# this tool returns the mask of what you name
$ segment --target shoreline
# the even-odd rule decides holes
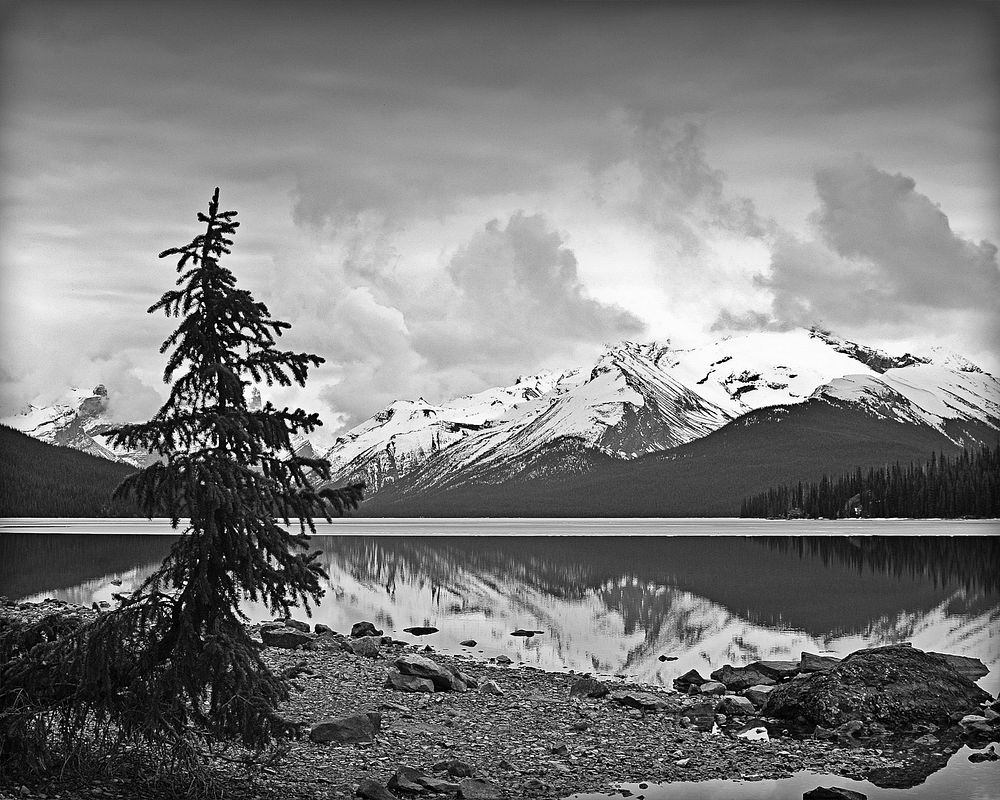
[[[459,760],[494,793],[480,797],[560,800],[576,793],[615,792],[624,784],[789,778],[796,773],[836,774],[854,780],[870,779],[873,771],[890,785],[913,785],[940,768],[964,742],[942,731],[932,748],[912,744],[915,736],[841,741],[792,735],[778,721],[768,720],[769,741],[751,741],[734,735],[747,719],[713,717],[694,719],[696,706],[718,698],[685,694],[620,678],[601,678],[612,694],[598,698],[571,696],[571,686],[585,676],[434,651],[429,647],[373,636],[353,639],[331,631],[319,635],[301,633],[306,623],[294,623],[306,647],[261,646],[264,660],[275,673],[299,667],[289,702],[282,707],[281,715],[304,726],[301,738],[290,740],[280,760],[259,770],[251,784],[235,775],[231,759],[208,760],[209,767],[230,779],[225,797],[309,800],[358,797],[358,785],[371,780],[384,788],[400,767],[415,769],[453,788],[441,797],[455,797],[457,778],[441,769],[444,762]],[[387,688],[386,680],[396,660],[405,655],[422,656],[471,678],[467,691],[408,692]],[[309,731],[320,721],[370,713],[381,715],[373,741],[340,744],[311,742]],[[58,793],[52,785],[19,792],[23,798],[105,798],[120,782],[111,778]],[[19,618],[44,616],[54,611],[95,612],[58,601],[6,606]],[[657,707],[626,705],[615,691],[653,695]],[[253,637],[259,640],[264,623],[247,626]],[[381,797],[409,798],[414,795],[396,792]],[[136,797],[166,797],[170,794],[140,793]],[[718,733],[708,729],[715,720],[723,725]]]

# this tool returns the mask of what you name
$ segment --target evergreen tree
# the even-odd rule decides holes
[[[287,615],[292,605],[308,606],[320,598],[322,569],[307,548],[315,514],[328,518],[360,502],[362,485],[317,489],[329,476],[329,462],[294,455],[290,437],[321,425],[317,415],[267,404],[251,412],[246,401],[247,388],[255,383],[303,385],[309,368],[323,362],[318,356],[277,349],[276,341],[288,324],[272,318],[266,306],[236,284],[234,273],[220,264],[238,227],[235,211],[220,211],[217,188],[206,213],[197,214],[205,231],[184,247],[165,250],[160,257],[179,255],[177,288],[165,293],[149,310],[183,318],[160,350],[169,353],[163,380],[172,383],[169,399],[149,422],[121,426],[107,434],[117,446],[158,453],[162,460],[124,479],[115,496],[134,499],[146,516],[168,515],[176,528],[183,517],[190,522],[159,569],[118,608],[36,649],[37,635],[0,636],[0,736],[0,756],[19,751],[43,752],[52,724],[64,733],[103,726],[128,739],[190,745],[192,738],[234,740],[255,748],[295,732],[295,726],[282,718],[277,709],[288,696],[288,677],[270,672],[248,634],[239,605],[245,599],[264,602],[275,614]]]

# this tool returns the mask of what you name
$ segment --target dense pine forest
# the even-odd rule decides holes
[[[740,517],[818,518],[871,517],[948,518],[967,517],[991,518],[1000,517],[1000,447],[985,447],[975,451],[966,450],[953,457],[934,453],[928,463],[903,466],[899,463],[863,471],[859,469],[833,480],[824,475],[819,482],[779,486],[743,500]]]
[[[0,517],[102,517],[141,516],[133,502],[111,500],[112,493],[123,478],[135,471],[133,467],[116,463],[69,448],[47,444],[6,426],[0,425]]]

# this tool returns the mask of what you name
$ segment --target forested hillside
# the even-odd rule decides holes
[[[92,456],[70,448],[47,444],[0,424],[0,517],[81,517],[140,516],[132,504],[111,501],[112,492],[124,477],[134,471],[133,467]]]
[[[778,486],[746,499],[741,508],[742,517],[804,517],[808,518],[871,517],[957,518],[970,516],[991,518],[1000,516],[1000,448],[985,447],[976,451],[965,450],[954,457],[935,453],[927,463],[903,465],[899,463],[865,470],[858,468],[835,479],[824,476],[817,482]]]

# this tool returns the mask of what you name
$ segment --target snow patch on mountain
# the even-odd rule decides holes
[[[48,405],[30,405],[19,414],[0,420],[4,424],[49,444],[71,447],[98,457],[142,467],[156,459],[148,453],[136,452],[113,448],[102,434],[114,426],[108,415],[109,400],[108,391],[104,385],[98,385],[91,391],[73,388],[55,402]]]

